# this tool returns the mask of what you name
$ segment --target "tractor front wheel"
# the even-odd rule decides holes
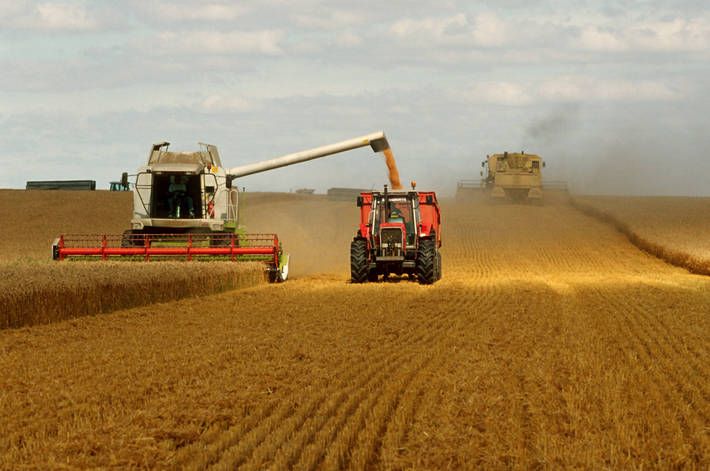
[[[435,241],[431,239],[424,239],[420,240],[417,252],[416,269],[416,276],[420,284],[432,284],[437,281],[439,257],[436,248]]]
[[[369,270],[369,266],[367,248],[367,239],[357,238],[351,242],[351,279],[353,283],[362,283],[368,280]]]

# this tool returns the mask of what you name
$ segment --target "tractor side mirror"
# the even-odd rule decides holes
[[[121,184],[122,188],[128,188],[128,174],[127,172],[123,172],[121,176]]]
[[[542,166],[543,164],[543,168],[546,167],[546,163],[545,164],[544,160]]]
[[[363,198],[362,196],[358,196],[356,202],[357,200],[357,207],[362,207],[364,203]]]

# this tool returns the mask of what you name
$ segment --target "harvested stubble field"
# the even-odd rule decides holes
[[[710,414],[710,280],[669,265],[635,248],[621,233],[562,202],[549,201],[545,206],[489,205],[482,201],[444,202],[444,280],[432,286],[421,286],[405,279],[366,285],[348,284],[347,244],[355,221],[352,207],[317,198],[292,200],[267,195],[252,197],[247,216],[255,226],[267,221],[257,212],[269,208],[272,215],[292,213],[292,226],[279,231],[304,271],[291,282],[148,306],[53,324],[0,332],[0,421],[6,432],[0,435],[0,467],[127,466],[162,468],[264,469],[410,468],[425,469],[568,467],[603,469],[669,467],[707,469],[710,464],[709,418]],[[311,274],[321,262],[326,274]]]

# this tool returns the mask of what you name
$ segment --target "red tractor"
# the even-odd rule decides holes
[[[357,204],[360,209],[360,224],[359,229],[351,244],[351,278],[354,283],[377,280],[380,275],[386,277],[391,274],[415,276],[421,284],[432,284],[441,278],[441,219],[439,207],[435,192],[401,191],[388,191],[386,184],[383,192],[363,192],[357,199]]]

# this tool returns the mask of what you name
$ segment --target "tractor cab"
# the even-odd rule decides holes
[[[415,228],[417,226],[416,222],[419,218],[418,213],[418,202],[416,196],[412,197],[407,193],[388,193],[386,198],[381,198],[375,199],[373,211],[375,233],[383,237],[382,232],[397,230],[401,232],[405,251],[407,247],[413,247],[415,244],[416,233]]]

